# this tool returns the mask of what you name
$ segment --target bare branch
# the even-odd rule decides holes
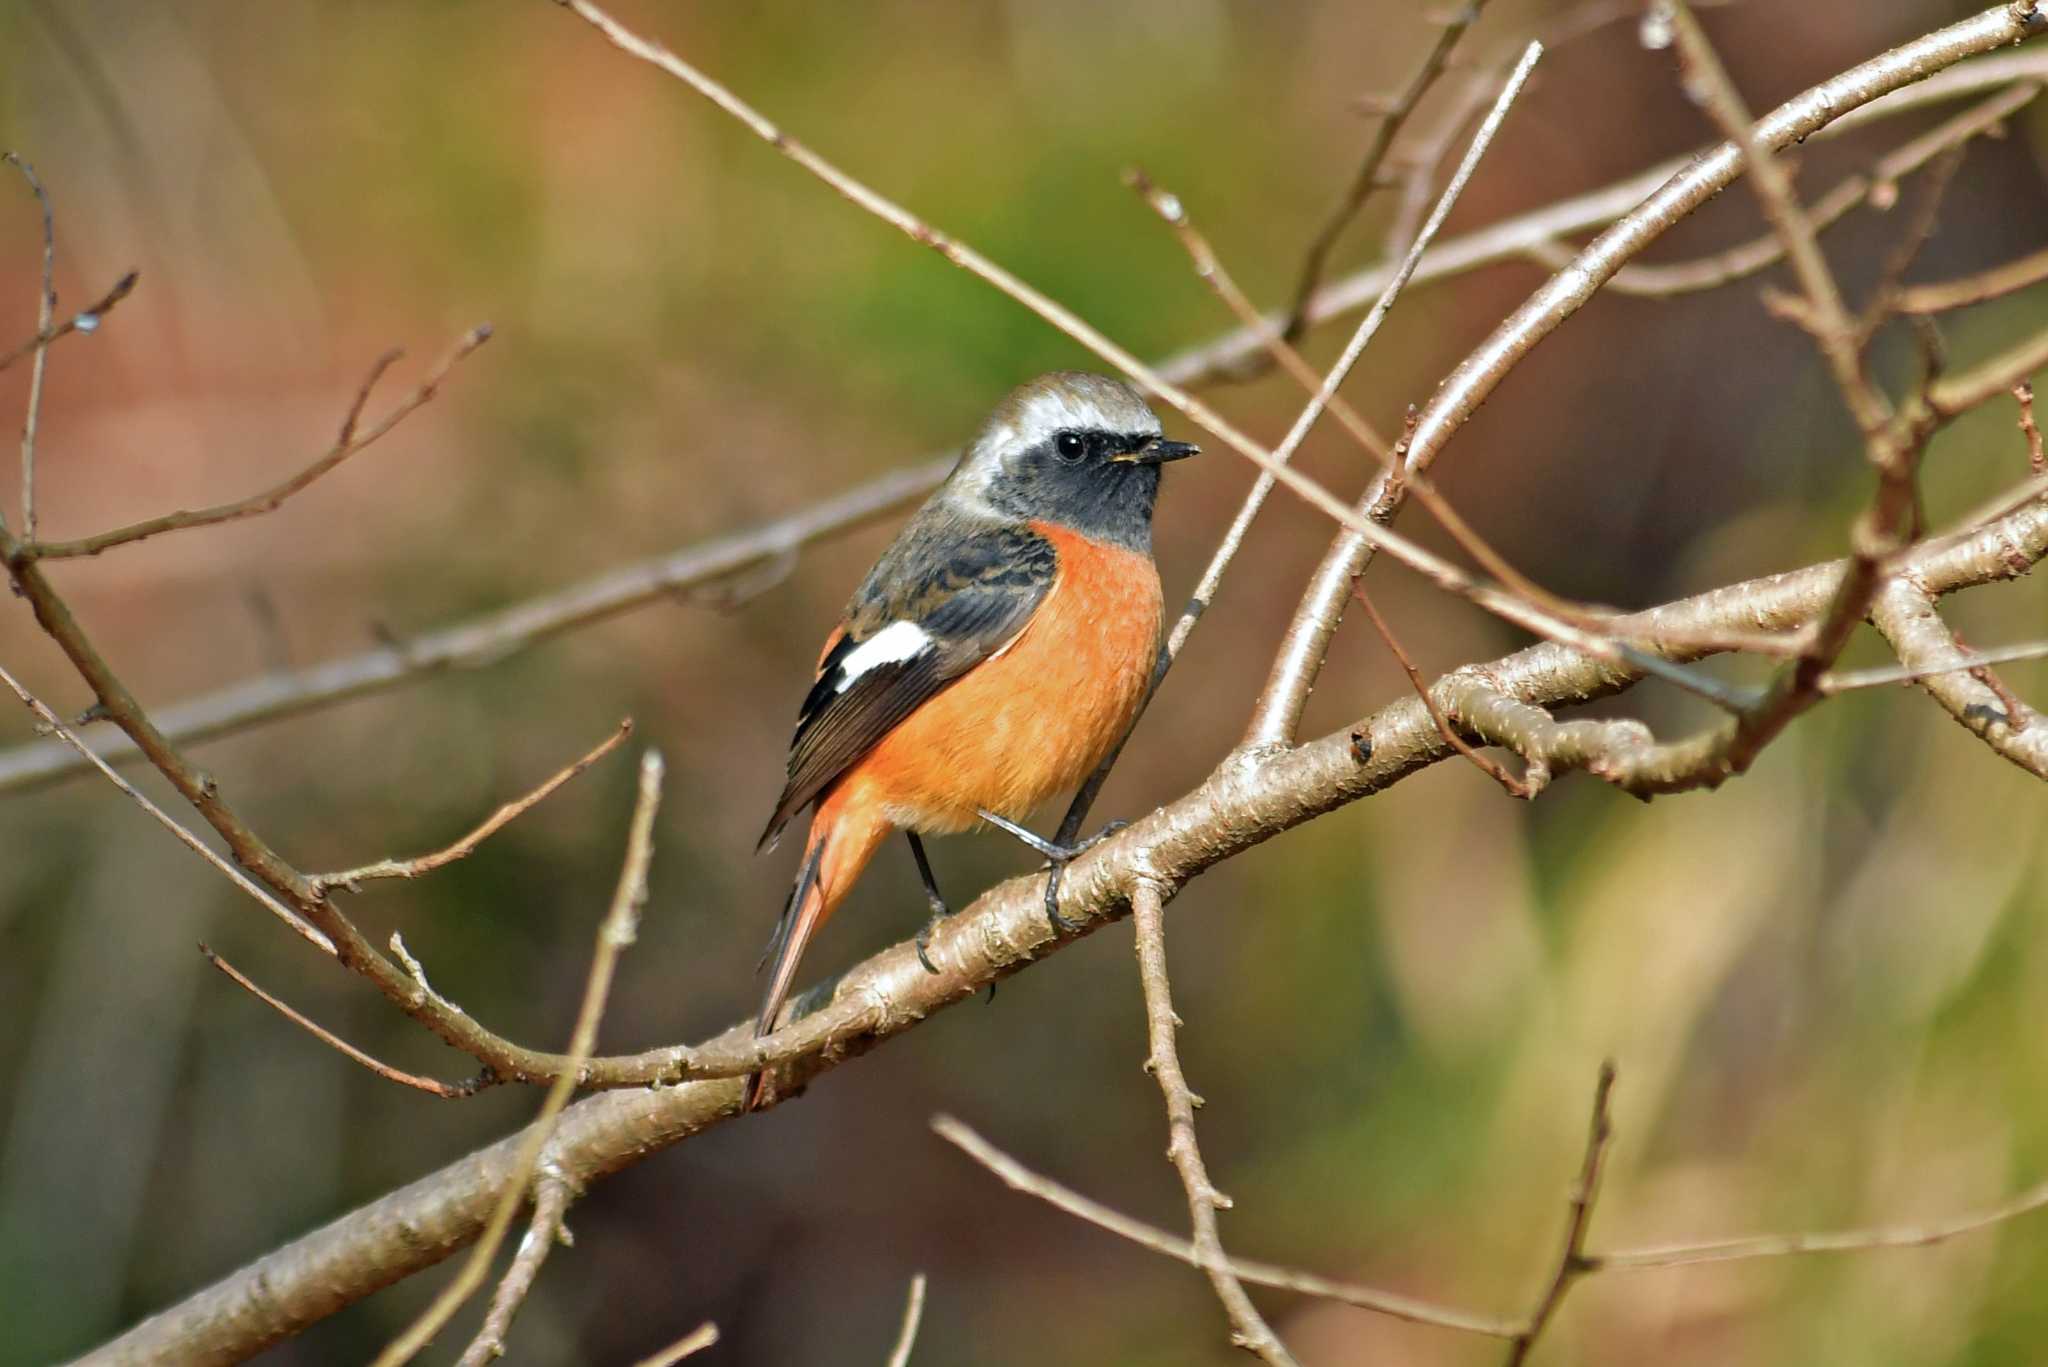
[[[1507,695],[1491,683],[1484,668],[1470,667],[1452,673],[1429,692],[1439,706],[1451,710],[1476,734],[1521,756],[1527,767],[1522,783],[1537,792],[1562,772],[1580,768],[1630,791],[1623,781],[1628,761],[1656,744],[1648,727],[1635,719],[1558,721],[1544,708]],[[1360,736],[1360,744],[1370,747],[1371,736]]]
[[[1703,1244],[1679,1244],[1586,1255],[1594,1269],[1624,1271],[1797,1255],[1867,1251],[1928,1246],[1984,1230],[2048,1207],[2048,1182],[2043,1182],[1988,1210],[1930,1223],[1841,1232],[1768,1235]]]
[[[1056,839],[1069,843],[1077,836],[1096,797],[1157,690],[1218,591],[1222,580],[1273,487],[1325,407],[1331,407],[1364,447],[1384,464],[1393,458],[1384,443],[1336,392],[1375,334],[1469,180],[1542,50],[1532,43],[1500,91],[1460,165],[1429,218],[1327,377],[1317,383],[1290,344],[1251,313],[1245,326],[1294,372],[1302,376],[1311,396],[1277,449],[1260,463],[1264,467],[1234,517],[1162,647],[1149,690],[1129,728],[1078,791],[1060,825]],[[1234,311],[1250,306],[1199,233],[1189,224],[1178,200],[1156,191],[1140,171],[1132,177],[1133,185],[1175,229],[1194,257],[1197,271]],[[1480,563],[1506,565],[1431,488],[1423,495],[1442,522],[1463,544],[1474,543]],[[1333,499],[1318,504],[1343,519],[1348,513]],[[1510,569],[1509,581],[1523,588],[1535,588]],[[1549,597],[1539,589],[1534,596],[1538,603]]]
[[[1381,613],[1361,585],[1355,592],[1369,619],[1424,704],[1443,739],[1481,771],[1498,783],[1510,796],[1523,799],[1533,798],[1542,781],[1528,783],[1517,779],[1503,767],[1464,740],[1436,700],[1429,687]],[[1547,770],[1541,777],[1547,779]]]
[[[466,333],[420,385],[400,400],[385,417],[358,435],[357,423],[375,380],[402,354],[393,350],[377,358],[345,416],[337,441],[326,452],[291,477],[265,491],[234,502],[196,510],[174,512],[77,540],[39,543],[29,537],[11,557],[19,560],[58,559],[98,555],[106,550],[165,533],[215,525],[271,512],[358,452],[371,445],[435,396],[451,369],[491,337],[490,325],[481,325]]]
[[[1851,175],[1814,201],[1806,211],[1816,231],[1832,226],[1856,207],[1896,193],[1896,183],[1947,150],[2002,129],[2004,120],[2040,95],[2041,85],[2024,82],[2007,88],[1880,158],[1869,175]],[[1653,264],[1631,263],[1619,269],[1604,287],[1611,292],[1638,297],[1670,297],[1724,286],[1756,274],[1784,259],[1784,242],[1774,230],[1749,241],[1690,261]],[[1569,264],[1574,253],[1559,243],[1547,243],[1530,249],[1530,258],[1555,271]],[[1912,289],[1900,289],[1890,299],[1898,312],[1933,311],[1904,307]]]
[[[456,842],[439,850],[407,860],[384,859],[371,864],[334,873],[312,875],[309,882],[322,890],[340,886],[354,892],[360,882],[392,878],[413,879],[467,857],[486,839],[541,802],[617,748],[633,732],[632,718],[626,718],[604,741],[523,796],[500,806],[491,816]]]
[[[925,1303],[927,1280],[924,1273],[918,1272],[911,1280],[906,1306],[898,1337],[887,1361],[887,1367],[907,1367],[916,1342]]]
[[[97,757],[57,715],[30,692],[6,669],[0,666],[0,678],[61,742],[73,747],[121,791],[186,845],[307,941],[331,956],[336,952],[332,940],[253,881],[242,870],[230,864]]]
[[[762,1042],[749,1020],[677,1055],[703,1080],[614,1091],[587,1098],[565,1111],[555,1149],[565,1172],[585,1185],[739,1114],[746,1074],[774,1066],[796,1086],[911,1028],[1041,955],[1076,941],[1053,936],[1044,916],[1041,878],[1029,876],[1003,882],[935,931],[933,955],[943,972],[927,974],[907,941],[839,974],[828,999]],[[95,1363],[151,1361],[172,1347],[242,1358],[374,1290],[442,1259],[474,1238],[503,1190],[523,1138],[504,1139],[263,1257],[147,1321],[84,1360]],[[1070,868],[1067,914],[1096,928],[1119,916],[1137,876],[1136,852],[1147,851],[1147,873],[1175,885],[1317,815],[1371,795],[1452,754],[1418,700],[1408,696],[1348,728],[1266,758],[1229,758],[1206,782],[1093,849]],[[1616,629],[1640,638],[1668,630],[1678,639],[1708,639],[1715,631],[1795,631],[1825,609],[1846,568],[1838,561],[1732,585],[1629,616]],[[1915,545],[1898,569],[1937,595],[2010,577],[2048,554],[2048,506],[2031,503],[1969,533]],[[1575,704],[1613,695],[1646,676],[1632,665],[1613,666],[1546,642],[1485,665],[1482,672],[1502,695],[1540,707]],[[1372,742],[1363,758],[1353,738],[1362,734]]]
[[[1871,621],[1894,649],[1904,667],[1903,671],[1874,671],[1837,682],[1836,689],[1862,686],[1868,681],[1916,681],[1964,727],[2002,757],[2039,778],[2048,779],[2048,724],[2040,724],[2040,715],[1976,672],[2001,659],[2030,658],[2034,652],[1994,652],[1987,656],[1967,653],[1938,613],[1933,596],[1902,575],[1887,582],[1871,604]]]
[[[556,1243],[573,1244],[564,1222],[568,1208],[576,1194],[569,1183],[543,1170],[533,1183],[533,1208],[528,1231],[522,1238],[509,1265],[497,1284],[480,1328],[458,1360],[457,1367],[482,1367],[503,1355],[512,1320],[530,1292],[550,1251]]]
[[[1305,252],[1299,278],[1280,336],[1292,344],[1305,335],[1309,325],[1309,307],[1323,276],[1330,251],[1381,182],[1381,173],[1400,130],[1448,65],[1451,55],[1469,28],[1479,19],[1486,0],[1471,0],[1440,26],[1437,39],[1403,90],[1392,101],[1372,111],[1379,123],[1361,164],[1345,194],[1313,238]]]
[[[1536,1341],[1558,1309],[1573,1283],[1595,1267],[1584,1253],[1585,1238],[1600,1179],[1604,1156],[1612,1135],[1609,1101],[1616,1074],[1612,1061],[1603,1061],[1597,1078],[1587,1143],[1579,1172],[1571,1192],[1568,1219],[1563,1246],[1547,1288],[1524,1328],[1515,1336],[1507,1360],[1508,1367],[1521,1367]]]
[[[478,668],[506,659],[538,641],[732,576],[789,555],[800,548],[865,525],[930,491],[947,472],[951,456],[898,471],[798,512],[746,530],[611,570],[556,591],[372,650],[326,661],[297,672],[266,675],[161,711],[155,719],[166,739],[179,744],[203,741],[388,690],[449,669]],[[84,768],[85,761],[61,745],[31,744],[0,754],[0,793],[39,785]],[[99,749],[111,763],[135,759],[140,751],[129,741],[117,738]]]
[[[641,562],[393,646],[329,661],[293,676],[265,675],[161,711],[157,719],[167,737],[180,743],[208,739],[407,684],[436,671],[494,663],[548,636],[607,618],[763,562],[765,542],[779,555],[890,512],[935,487],[953,461],[950,455],[889,474],[764,527]],[[1422,254],[1411,283],[1435,282],[1522,257],[1541,244],[1624,219],[1661,185],[1699,160],[1680,156],[1600,189],[1571,197],[1442,242]],[[1873,122],[2018,81],[2048,79],[2048,50],[2030,49],[1970,61],[1872,99],[1853,72],[1828,86],[1843,113],[1832,122],[1815,121],[1804,135],[1823,139]],[[1156,370],[1172,383],[1196,386],[1229,378],[1266,345],[1262,333],[1243,328],[1160,361]],[[0,752],[0,793],[34,786],[80,771],[85,763],[61,744],[31,744]],[[1394,266],[1385,263],[1358,272],[1321,290],[1309,313],[1318,325],[1370,305],[1384,289]],[[135,758],[133,746],[118,737],[102,751],[117,763]],[[1281,321],[1268,317],[1265,332]]]
[[[1221,1244],[1217,1213],[1232,1204],[1211,1182],[1195,1136],[1194,1112],[1199,1102],[1187,1083],[1178,1056],[1175,1033],[1180,1021],[1173,1009],[1165,961],[1163,892],[1159,880],[1140,874],[1132,887],[1131,900],[1148,1032],[1147,1071],[1153,1075],[1164,1097],[1170,1134],[1167,1153],[1185,1187],[1192,1226],[1192,1245],[1196,1263],[1206,1274],[1233,1327],[1232,1341],[1274,1367],[1292,1367],[1295,1360],[1262,1318],[1232,1271]]]
[[[1730,142],[1688,160],[1660,167],[1627,184],[1628,202],[1601,207],[1615,223],[1521,305],[1440,384],[1418,418],[1406,464],[1426,471],[1468,418],[1516,364],[1594,295],[1613,273],[1680,219],[1733,182],[1744,166],[1742,151]],[[2047,26],[2037,7],[2001,5],[1891,50],[1796,96],[1756,125],[1756,141],[1774,149],[1827,129],[1839,130],[1937,98],[1947,98],[1996,73],[2011,80],[2040,77],[2031,55],[1985,59],[1962,73],[1934,74],[1969,57],[2019,41]],[[1291,737],[1355,582],[1377,549],[1370,537],[1349,528],[1336,537],[1297,609],[1259,705],[1263,734],[1283,741]],[[1376,523],[1396,515],[1404,497],[1400,482],[1384,475],[1370,486],[1358,506]],[[1545,232],[1527,215],[1518,222],[1513,252],[1573,229]],[[1181,358],[1186,363],[1221,359],[1212,352]],[[1349,296],[1328,301],[1332,308],[1357,302]],[[1509,246],[1504,237],[1492,237],[1486,247]],[[1592,211],[1591,202],[1574,202],[1575,211]]]
[[[15,166],[26,182],[39,207],[43,245],[36,339],[32,344],[33,360],[21,442],[21,502],[24,537],[32,541],[36,533],[35,485],[36,447],[46,368],[47,348],[57,301],[54,280],[54,219],[50,200],[32,165],[13,151],[0,153],[0,158]]]
[[[668,1348],[641,1361],[635,1367],[671,1367],[678,1362],[716,1344],[719,1340],[719,1333],[714,1323],[706,1322]]]
[[[1944,377],[1929,387],[1924,401],[1937,418],[1951,418],[2005,394],[2034,374],[2048,368],[2048,327],[1963,373]]]
[[[2048,247],[2029,255],[1977,274],[1948,281],[1910,286],[1902,288],[1896,301],[1899,312],[1911,314],[1931,314],[1948,311],[2003,297],[2048,279]]]
[[[1013,1188],[1140,1246],[1198,1268],[1204,1267],[1190,1241],[1120,1213],[1029,1169],[952,1116],[935,1116],[931,1128]],[[1419,1324],[1504,1339],[1513,1338],[1523,1323],[1445,1307],[1372,1287],[1336,1281],[1312,1273],[1231,1257],[1226,1266],[1240,1281],[1329,1300]]]
[[[2029,382],[2021,382],[2013,387],[2011,392],[2019,408],[2018,426],[2027,447],[2029,467],[2036,478],[2048,475],[2048,452],[2044,452],[2043,434],[2036,421],[2034,407],[2034,386]]]
[[[139,272],[131,270],[120,278],[109,290],[90,306],[53,327],[41,330],[11,352],[0,354],[0,371],[4,371],[23,357],[35,354],[72,332],[91,333],[97,330],[108,313],[131,293],[139,280]]]
[[[498,1082],[496,1075],[488,1070],[465,1082],[452,1084],[404,1071],[383,1063],[319,1025],[254,982],[203,942],[198,948],[211,964],[230,980],[317,1039],[379,1076],[396,1083],[446,1099],[466,1098]]]
[[[621,872],[611,905],[600,926],[582,1002],[567,1051],[571,1064],[554,1079],[538,1116],[525,1134],[517,1163],[461,1271],[411,1327],[378,1356],[374,1367],[398,1367],[412,1358],[481,1285],[512,1218],[526,1198],[529,1179],[540,1169],[546,1182],[560,1187],[560,1194],[535,1199],[536,1219],[508,1278],[504,1305],[493,1304],[485,1326],[464,1360],[485,1361],[496,1355],[488,1350],[494,1341],[502,1352],[502,1336],[554,1239],[574,1188],[564,1177],[540,1167],[544,1153],[556,1133],[556,1122],[579,1082],[580,1065],[591,1057],[619,955],[634,941],[648,894],[655,817],[659,809],[664,766],[659,752],[648,751],[642,757],[637,797]]]

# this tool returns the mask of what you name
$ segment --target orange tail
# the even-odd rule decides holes
[[[841,785],[828,792],[816,806],[796,884],[762,961],[774,960],[756,1023],[756,1038],[770,1034],[792,987],[797,966],[809,941],[840,903],[894,827],[874,800],[868,799],[865,785]],[[758,1076],[750,1089],[749,1109],[760,1099],[761,1084]]]

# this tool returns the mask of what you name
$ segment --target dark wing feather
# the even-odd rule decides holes
[[[803,703],[791,747],[787,784],[760,843],[766,846],[796,814],[922,704],[1002,648],[1022,630],[1053,583],[1058,555],[1049,541],[1026,528],[947,520],[950,525],[915,522],[885,553],[849,606],[846,631],[821,663],[816,681]],[[871,667],[841,688],[840,665],[866,642],[895,623],[908,621],[920,627],[929,639],[923,650],[902,660]]]

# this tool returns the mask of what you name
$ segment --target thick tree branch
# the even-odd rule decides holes
[[[1408,455],[1408,466],[1426,471],[1456,432],[1520,359],[1584,305],[1614,273],[1680,219],[1732,183],[1744,167],[1741,149],[1727,142],[1692,159],[1620,218],[1531,296],[1452,372],[1420,413]],[[1844,126],[1847,114],[1921,81],[1920,96],[1952,93],[1955,85],[1928,79],[1965,58],[2017,43],[2048,29],[2048,14],[2038,4],[2000,4],[1970,19],[1926,35],[1818,85],[1781,106],[1754,126],[1755,141],[1774,150],[1826,128]],[[1291,739],[1354,584],[1373,556],[1372,539],[1350,528],[1337,535],[1297,609],[1254,715],[1252,734],[1271,746]],[[1371,484],[1358,507],[1377,523],[1392,519],[1403,501],[1399,481],[1384,475]],[[2032,74],[2033,68],[2000,67],[2016,79]]]
[[[290,673],[261,676],[161,710],[155,718],[166,736],[182,744],[206,740],[395,688],[449,669],[483,667],[554,635],[729,577],[890,513],[930,491],[952,465],[951,454],[891,473],[825,502],[747,532],[685,547],[415,638]],[[1441,281],[1487,266],[1511,262],[1558,238],[1615,222],[1689,163],[1679,157],[1615,183],[1444,241],[1422,254],[1410,284]],[[2021,81],[2048,79],[2048,50],[2026,50],[1974,60],[1847,111],[1809,136],[1827,138],[1880,119]],[[1268,315],[1263,331],[1244,328],[1162,360],[1154,368],[1169,382],[1194,388],[1231,377],[1266,346],[1264,335],[1285,321]],[[83,771],[86,762],[60,744],[32,743],[0,752],[0,795]],[[1391,262],[1362,270],[1321,290],[1309,313],[1319,325],[1367,307],[1382,293],[1395,267]],[[104,741],[100,752],[118,764],[138,757],[133,744],[118,736]]]
[[[686,1052],[697,1065],[724,1075],[671,1087],[604,1092],[568,1107],[551,1152],[563,1171],[586,1185],[739,1113],[744,1076],[768,1057],[787,1060],[788,1090],[874,1047],[1060,946],[1044,920],[1041,878],[1029,876],[1002,883],[936,930],[928,952],[939,973],[926,973],[908,941],[859,964],[806,998],[816,1008],[758,1044],[747,1021]],[[263,1257],[84,1358],[93,1363],[201,1363],[244,1357],[380,1288],[441,1260],[473,1239],[515,1171],[520,1135],[489,1146]],[[1148,851],[1152,874],[1168,887],[1325,812],[1369,796],[1452,754],[1419,701],[1409,696],[1346,729],[1256,762],[1232,756],[1206,782],[1089,852],[1069,869],[1067,913],[1097,928],[1121,915],[1135,880],[1135,852]],[[1681,641],[1741,630],[1795,631],[1826,609],[1846,568],[1838,561],[1733,585],[1621,618],[1622,629],[1648,638],[1668,629]],[[2048,553],[2048,505],[2035,501],[1984,527],[1916,545],[1900,567],[1936,595],[2018,576]],[[1545,642],[1485,665],[1484,675],[1502,696],[1552,709],[1611,695],[1646,677],[1640,668],[1603,662]],[[1676,658],[1708,648],[1673,646]]]

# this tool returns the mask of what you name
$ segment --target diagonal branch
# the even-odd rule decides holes
[[[1544,1294],[1522,1330],[1514,1337],[1507,1360],[1508,1367],[1521,1367],[1536,1341],[1556,1313],[1574,1282],[1595,1268],[1583,1251],[1606,1152],[1613,1135],[1609,1104],[1616,1073],[1613,1062],[1604,1060],[1598,1073],[1585,1152],[1568,1203],[1569,1214],[1562,1249]]]
[[[61,741],[77,750],[123,793],[172,833],[174,837],[205,859],[233,883],[307,941],[328,954],[336,953],[331,939],[269,893],[238,868],[229,863],[96,756],[56,714],[30,692],[6,669],[0,666],[0,679]]]
[[[887,1367],[907,1367],[916,1342],[926,1299],[927,1277],[920,1271],[911,1280],[904,1313],[897,1339],[887,1360]]]
[[[931,1128],[1013,1189],[1038,1198],[1056,1208],[1136,1244],[1200,1269],[1203,1265],[1191,1241],[1122,1214],[1029,1169],[952,1116],[934,1117]],[[1330,1300],[1414,1323],[1502,1339],[1513,1338],[1524,1323],[1438,1305],[1369,1286],[1343,1282],[1263,1262],[1230,1257],[1226,1267],[1240,1281]]]
[[[1743,155],[1734,143],[1725,143],[1690,160],[1631,208],[1524,302],[1445,379],[1418,416],[1408,455],[1408,467],[1427,470],[1466,420],[1520,360],[1593,297],[1618,269],[1680,219],[1732,183],[1744,168]],[[1928,79],[1956,62],[2048,31],[2048,16],[2036,5],[2001,4],[1889,51],[1802,93],[1759,121],[1754,133],[1757,143],[1773,150],[1825,129],[1849,126],[1856,111],[1919,81],[1922,87],[1865,112],[1866,119],[1924,97],[1955,93],[1954,83]],[[1261,744],[1280,745],[1291,741],[1352,587],[1376,551],[1371,537],[1349,528],[1337,535],[1297,609],[1257,707],[1250,734]],[[1358,505],[1375,523],[1391,520],[1404,501],[1400,482],[1384,475],[1371,485]],[[1994,69],[2020,80],[2034,68],[2000,65]],[[1975,65],[1975,72],[1988,75],[1989,62]]]
[[[299,673],[261,676],[161,711],[156,718],[167,737],[180,743],[209,739],[404,685],[442,670],[491,664],[543,639],[714,581],[890,512],[934,488],[953,462],[950,455],[877,478],[845,494],[760,528],[646,560],[395,645],[329,661]],[[1519,258],[1564,236],[1614,223],[1694,159],[1676,158],[1597,190],[1567,198],[1439,243],[1421,256],[1411,283],[1435,282]],[[1886,118],[2016,82],[2048,79],[2048,49],[2029,49],[1970,61],[1862,104],[1847,103],[1841,116],[1807,134],[1823,139]],[[1158,373],[1176,384],[1194,387],[1229,378],[1267,345],[1263,337],[1283,321],[1268,316],[1263,329],[1242,328],[1157,362]],[[63,745],[39,741],[0,752],[0,793],[38,785],[85,769],[85,762]],[[1394,266],[1383,263],[1360,271],[1319,291],[1310,313],[1319,325],[1369,306],[1384,289]],[[117,736],[102,748],[108,759],[125,763],[138,755],[131,743]]]
[[[43,328],[11,352],[0,354],[0,371],[4,371],[23,357],[37,354],[61,338],[75,332],[88,334],[96,331],[108,313],[131,293],[139,280],[139,272],[131,270],[120,278],[110,289],[90,306],[55,326]]]
[[[39,208],[42,240],[41,272],[36,335],[32,343],[33,359],[21,441],[21,503],[24,537],[33,540],[36,534],[35,479],[38,430],[46,369],[47,353],[57,299],[54,281],[55,222],[50,200],[32,165],[13,151],[0,153],[0,159],[14,165],[26,182]]]
[[[1211,1181],[1195,1133],[1194,1111],[1199,1103],[1182,1071],[1175,1037],[1180,1021],[1173,1008],[1164,947],[1164,894],[1159,879],[1140,873],[1133,884],[1130,897],[1147,1025],[1149,1051],[1145,1063],[1164,1096],[1169,1132],[1167,1153],[1185,1189],[1191,1221],[1194,1261],[1206,1274],[1233,1327],[1232,1342],[1275,1367],[1293,1367],[1295,1360],[1253,1305],[1233,1271],[1220,1241],[1217,1213],[1233,1204]]]
[[[642,756],[637,795],[622,868],[611,905],[601,922],[581,1004],[567,1051],[572,1063],[552,1083],[539,1113],[522,1138],[514,1168],[463,1268],[421,1316],[375,1360],[374,1367],[401,1367],[422,1349],[483,1281],[498,1246],[527,1194],[528,1183],[537,1171],[560,1191],[536,1201],[535,1225],[506,1285],[512,1289],[501,1303],[494,1303],[480,1337],[485,1352],[475,1360],[487,1360],[493,1333],[502,1353],[502,1336],[554,1239],[575,1185],[542,1161],[556,1135],[559,1119],[577,1085],[581,1062],[591,1058],[619,956],[634,942],[646,902],[653,851],[654,821],[660,806],[664,766],[660,753],[650,750]]]
[[[1309,327],[1309,307],[1321,282],[1331,249],[1381,183],[1381,173],[1395,140],[1408,118],[1445,70],[1456,47],[1484,10],[1485,0],[1472,0],[1441,25],[1435,42],[1403,90],[1388,104],[1373,111],[1379,123],[1359,168],[1343,196],[1308,245],[1281,337],[1289,343],[1300,341]]]
[[[803,547],[864,526],[930,491],[951,465],[951,457],[900,470],[793,514],[738,532],[610,570],[553,592],[368,651],[329,660],[299,671],[269,674],[159,711],[155,720],[166,738],[181,745],[204,741],[382,692],[433,674],[494,664],[539,641],[703,586],[720,583]],[[0,754],[0,793],[37,786],[83,769],[87,762],[62,745],[36,742]],[[98,752],[111,762],[133,761],[141,753],[131,740],[121,737],[103,742]]]
[[[402,398],[384,418],[359,433],[357,424],[375,381],[401,354],[392,350],[377,359],[347,412],[334,445],[291,477],[264,491],[237,501],[196,510],[182,510],[71,541],[37,542],[30,531],[11,558],[18,561],[48,560],[98,555],[107,550],[161,534],[224,523],[269,513],[359,452],[374,443],[435,396],[450,370],[489,339],[493,332],[487,323],[467,332],[420,385]]]
[[[383,859],[364,866],[311,877],[310,882],[323,890],[340,886],[354,892],[361,882],[390,878],[413,879],[467,857],[484,841],[615,750],[633,732],[632,718],[625,718],[607,739],[521,797],[502,805],[474,829],[443,849],[405,860]]]
[[[202,942],[198,949],[212,966],[251,995],[338,1052],[382,1078],[445,1099],[461,1099],[475,1094],[500,1080],[487,1069],[468,1081],[452,1084],[406,1072],[384,1063],[334,1034],[261,987]]]
[[[912,943],[895,945],[838,977],[824,1002],[761,1042],[746,1021],[685,1052],[704,1080],[602,1093],[568,1107],[552,1150],[563,1171],[586,1185],[739,1114],[744,1075],[773,1064],[798,1085],[910,1029],[1040,956],[1075,940],[1054,938],[1043,914],[1042,879],[1027,875],[993,888],[934,933],[937,976],[922,969]],[[384,1285],[438,1262],[474,1238],[509,1180],[521,1140],[515,1134],[268,1254],[145,1322],[84,1360],[104,1364],[159,1360],[173,1350],[245,1357]],[[1319,739],[1253,763],[1230,759],[1200,785],[1084,855],[1070,870],[1067,912],[1096,928],[1120,915],[1136,879],[1135,851],[1148,850],[1150,873],[1174,885],[1316,816],[1376,793],[1451,755],[1419,701],[1410,697]],[[1716,630],[1795,630],[1825,609],[1846,567],[1838,561],[1740,583],[1634,614],[1622,623],[1630,633],[1698,639]],[[2048,506],[2032,502],[1983,527],[1913,547],[1901,568],[1937,595],[2005,578],[2048,555]],[[1554,708],[1611,696],[1645,677],[1640,668],[1612,666],[1547,642],[1490,663],[1483,670],[1505,697]],[[1361,759],[1353,734],[1370,737],[1370,753]]]

